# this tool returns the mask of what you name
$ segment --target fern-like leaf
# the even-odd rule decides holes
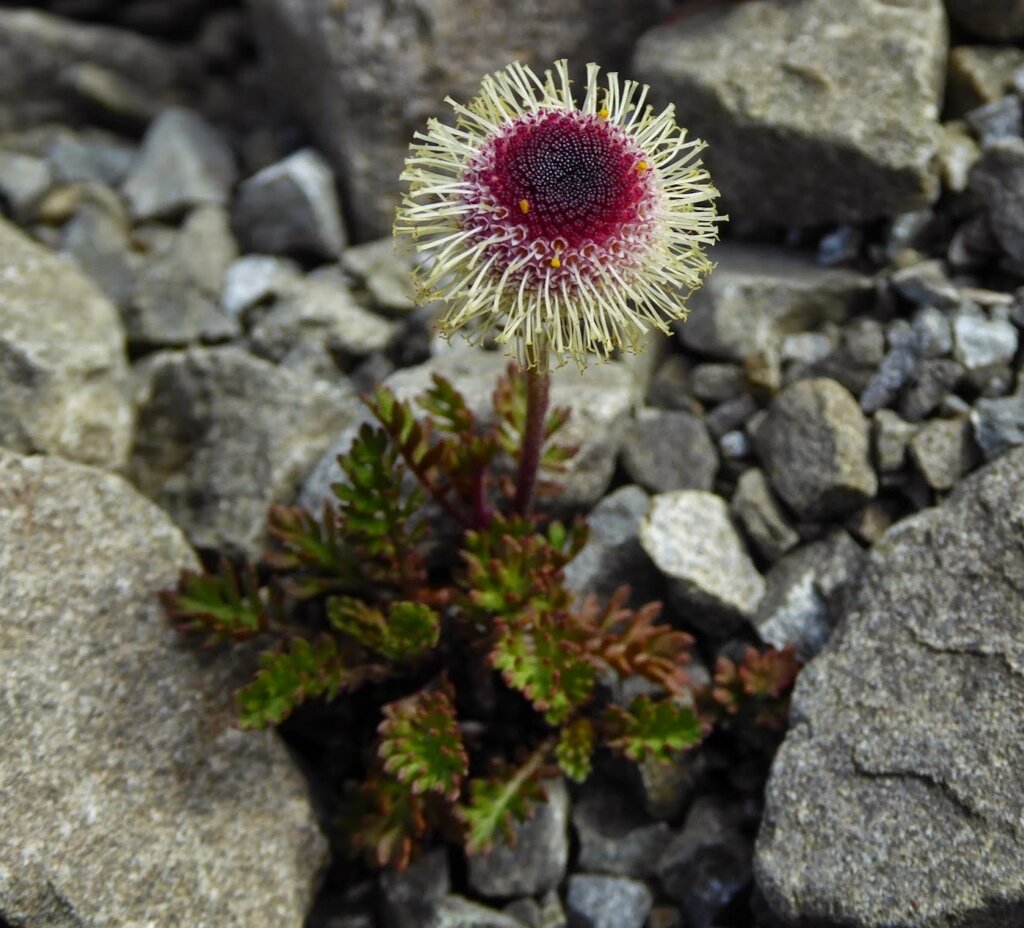
[[[788,712],[788,696],[800,667],[793,646],[779,650],[769,648],[762,652],[748,646],[740,664],[721,656],[716,663],[712,686],[705,698],[708,708],[714,710],[721,716],[743,716],[752,720],[755,725],[770,729],[783,728]]]
[[[406,698],[384,706],[384,719],[378,730],[380,737],[378,752],[384,771],[408,786],[412,793],[437,792],[453,803],[458,797],[468,769],[468,757],[460,735],[450,684],[445,684],[432,691],[420,691]]]
[[[584,717],[575,720],[560,731],[559,740],[556,746],[556,757],[559,765],[566,775],[579,784],[585,781],[591,772],[593,755],[596,745],[596,731],[590,719]]]
[[[636,761],[648,758],[670,762],[678,751],[698,745],[704,738],[705,728],[695,710],[670,700],[654,700],[647,696],[641,696],[633,700],[628,710],[614,705],[606,709],[607,745]]]
[[[236,693],[236,703],[240,725],[244,728],[261,728],[280,723],[308,698],[317,697],[332,699],[343,689],[353,689],[369,679],[380,678],[387,674],[382,668],[367,666],[349,666],[333,638],[323,636],[314,642],[299,637],[293,638],[276,650],[264,652],[260,659],[261,667],[253,681]]]
[[[401,871],[410,863],[421,843],[432,831],[438,802],[444,802],[431,794],[421,795],[414,794],[408,785],[379,772],[374,772],[360,785],[351,798],[349,810],[344,825],[350,852],[354,855],[361,855],[372,865],[382,868],[389,866]]]
[[[599,608],[595,597],[588,597],[580,609],[580,620],[596,628],[592,649],[604,662],[623,677],[638,674],[660,685],[671,695],[679,695],[688,689],[689,678],[686,668],[690,661],[693,637],[668,625],[654,624],[661,610],[661,603],[652,602],[635,611],[625,607],[629,592],[628,587],[621,587],[608,601],[604,609]]]
[[[596,680],[596,669],[592,660],[583,650],[578,639],[578,628],[559,613],[542,614],[532,611],[513,621],[499,621],[490,659],[493,667],[501,672],[505,682],[528,698],[549,724],[559,725],[591,698]]]
[[[401,601],[390,604],[387,615],[381,610],[353,597],[336,597],[328,600],[328,618],[334,628],[368,648],[396,662],[407,661],[420,656],[436,646],[440,636],[440,615],[427,604],[408,601]]]
[[[468,854],[487,852],[499,837],[512,845],[515,840],[515,823],[525,821],[532,816],[537,804],[545,799],[545,793],[539,781],[541,767],[546,749],[534,753],[526,763],[517,768],[504,763],[497,763],[491,777],[470,779],[468,788],[469,800],[457,809],[465,829],[464,845]]]
[[[425,497],[418,487],[405,487],[406,468],[388,433],[367,423],[362,426],[348,453],[339,457],[338,461],[348,480],[331,486],[339,505],[338,512],[347,537],[359,556],[359,570],[367,579],[412,591],[423,581],[424,569],[417,547],[425,528],[418,518]]]
[[[280,614],[280,603],[270,590],[262,590],[254,569],[249,564],[237,569],[225,558],[221,558],[217,571],[210,573],[203,573],[185,570],[181,573],[177,589],[160,593],[161,600],[169,618],[182,632],[205,634],[210,644],[231,640],[242,641],[266,631]]]
[[[264,562],[277,570],[291,572],[303,572],[288,577],[286,585],[289,594],[299,599],[311,598],[327,592],[360,586],[360,576],[356,554],[345,538],[342,520],[329,503],[325,503],[320,520],[302,507],[272,506],[268,518],[268,534],[277,544],[263,555]]]

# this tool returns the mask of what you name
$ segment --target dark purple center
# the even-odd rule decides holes
[[[648,190],[649,176],[641,156],[620,130],[600,118],[573,112],[551,111],[512,126],[507,134],[495,140],[493,159],[481,178],[497,202],[506,208],[513,219],[526,225],[531,238],[563,239],[569,248],[588,240],[600,245],[638,220],[638,209]]]

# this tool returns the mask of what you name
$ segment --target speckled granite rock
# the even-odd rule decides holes
[[[154,592],[173,584],[181,567],[195,567],[194,555],[168,517],[118,477],[56,458],[0,453],[0,646],[3,657],[0,699],[0,923],[65,928],[117,926],[244,928],[258,924],[301,928],[327,854],[301,776],[274,732],[242,733],[230,725],[229,693],[236,670],[226,656],[203,660],[169,628]]]
[[[72,262],[58,258],[0,218],[0,444],[16,451],[53,453],[85,463],[112,468],[123,467],[128,454],[134,417],[129,397],[125,335],[116,309]]]
[[[875,545],[860,585],[827,651],[806,666],[798,680],[792,706],[790,731],[774,762],[756,857],[757,882],[771,906],[785,921],[834,928],[878,928],[895,925],[976,927],[1016,924],[1024,918],[1024,632],[1024,589],[1020,582],[1024,551],[1024,450],[1012,450],[956,488],[947,503],[900,522]]]
[[[728,209],[748,221],[793,225],[862,221],[915,208],[934,200],[939,192],[935,160],[947,45],[945,16],[941,0],[904,0],[898,4],[864,0],[764,0],[760,2],[714,4],[647,33],[639,42],[634,61],[634,74],[654,86],[657,99],[676,102],[680,123],[711,144],[705,158]]]

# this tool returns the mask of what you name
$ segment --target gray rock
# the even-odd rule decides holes
[[[183,353],[162,352],[145,359],[137,369],[138,430],[130,471],[135,485],[172,515],[195,546],[254,556],[260,551],[268,506],[274,502],[290,501],[332,437],[359,414],[359,402],[349,389],[306,380],[233,347],[189,350]]]
[[[746,374],[742,365],[731,363],[703,363],[694,366],[689,375],[690,392],[698,399],[706,403],[718,403],[733,399],[745,392],[747,388]]]
[[[468,899],[457,895],[449,895],[442,900],[428,920],[416,923],[416,928],[523,928],[522,923],[517,919]]]
[[[60,88],[68,98],[76,104],[79,110],[87,112],[94,121],[129,132],[141,131],[159,114],[163,100],[145,91],[137,81],[107,67],[87,61],[66,66],[59,74]]]
[[[959,478],[978,463],[978,457],[969,422],[966,418],[953,419],[933,419],[924,424],[911,439],[908,446],[910,454],[919,471],[933,490],[948,491]]]
[[[844,598],[860,577],[865,556],[863,551],[842,529],[836,529],[823,539],[801,547],[789,553],[773,566],[766,577],[766,591],[753,622],[761,639],[773,647],[780,649],[788,645],[795,645],[798,660],[805,662],[820,652],[827,642],[842,610]]]
[[[220,301],[221,308],[232,318],[241,318],[253,307],[287,293],[302,279],[302,271],[298,264],[287,258],[252,254],[240,257],[229,266],[224,277]]]
[[[860,397],[860,407],[866,413],[870,413],[892,404],[902,389],[915,378],[920,362],[920,345],[917,333],[903,322],[903,328],[890,334],[890,348],[878,369],[868,382]]]
[[[468,857],[468,884],[473,891],[481,896],[494,898],[538,894],[558,886],[565,875],[569,854],[568,829],[570,810],[569,796],[563,780],[548,780],[544,784],[548,798],[536,807],[531,818],[515,826],[515,846],[497,842],[489,852],[473,854]]]
[[[133,167],[137,154],[135,147],[126,144],[115,135],[93,131],[75,135],[68,133],[60,134],[47,149],[46,160],[56,180],[65,183],[79,183],[102,184],[113,188],[121,185]]]
[[[234,225],[240,241],[251,251],[275,255],[299,254],[328,259],[338,259],[345,245],[345,237],[333,174],[324,160],[315,150],[306,148],[262,170],[240,184],[233,206]]]
[[[786,388],[774,401],[754,437],[764,469],[775,491],[803,519],[815,520],[846,513],[873,496],[877,490],[877,479],[869,460],[867,421],[851,394],[835,381],[820,378],[800,381]]]
[[[433,849],[424,854],[402,871],[384,870],[379,877],[381,928],[421,928],[435,916],[438,908],[450,891],[450,876],[447,850],[443,847]]]
[[[636,764],[637,785],[643,797],[644,807],[651,816],[660,821],[671,821],[679,818],[689,802],[707,767],[702,753],[698,751],[680,751],[668,763],[655,759],[645,759]]]
[[[316,273],[284,289],[282,296],[259,321],[254,324],[250,332],[250,344],[254,353],[275,362],[299,368],[304,368],[304,359],[318,356],[335,359],[343,366],[350,367],[354,360],[384,349],[390,344],[397,332],[396,324],[370,312],[357,303],[338,272],[331,270]],[[321,376],[330,377],[326,371]]]
[[[0,9],[0,133],[50,122],[73,122],[81,119],[81,93],[75,91],[73,79],[76,67],[91,65],[131,82],[139,94],[155,100],[166,97],[182,77],[178,58],[165,45],[122,30],[72,21],[27,9]]]
[[[35,208],[50,190],[54,180],[49,166],[45,160],[11,151],[0,151],[0,203],[7,205],[13,217],[20,222],[25,223],[31,219]]]
[[[899,414],[909,421],[916,422],[924,419],[940,406],[963,377],[965,371],[963,365],[951,359],[939,358],[922,361],[916,371],[914,383],[905,389],[899,400],[898,406]]]
[[[44,452],[103,467],[119,469],[127,460],[134,418],[130,402],[124,332],[115,308],[72,263],[56,257],[0,218],[0,445],[22,452]]]
[[[1011,448],[1024,444],[1024,396],[1017,396],[989,399],[981,399],[975,404],[970,416],[976,441],[986,459],[990,460],[1004,453]]]
[[[60,241],[61,252],[72,256],[103,293],[123,312],[129,308],[136,288],[136,278],[145,260],[133,247],[130,224],[126,211],[119,199],[110,200],[104,195],[94,197],[89,196],[76,208],[73,217],[62,227]],[[106,188],[95,188],[97,194],[100,189],[109,192]]]
[[[952,352],[953,345],[951,324],[947,315],[934,307],[928,306],[922,306],[914,315],[912,323],[913,329],[917,336],[919,349],[921,356],[927,359],[937,358],[945,356]]]
[[[863,244],[863,231],[855,226],[844,224],[822,237],[819,242],[816,259],[818,264],[824,267],[831,267],[852,262],[858,258]]]
[[[639,524],[649,508],[649,496],[642,488],[629,484],[616,490],[598,503],[588,516],[588,539],[585,545],[565,568],[565,581],[568,587],[579,595],[594,594],[601,598],[608,597],[624,584],[630,584],[633,599],[638,605],[656,598],[658,576],[638,541]]]
[[[194,554],[168,518],[118,477],[56,458],[0,453],[0,573],[4,578],[3,676],[0,682],[0,703],[6,707],[0,739],[0,921],[38,926],[173,925],[186,914],[190,926],[237,928],[266,923],[301,928],[328,855],[302,777],[274,732],[241,733],[230,725],[230,688],[240,668],[225,654],[200,661],[170,628],[154,593],[175,584],[180,568],[197,566]],[[62,580],[53,583],[56,564]]]
[[[720,403],[706,415],[704,422],[709,433],[716,438],[720,438],[729,432],[734,431],[744,426],[759,410],[757,402],[750,394],[745,394],[737,398]]]
[[[750,457],[753,453],[753,443],[745,431],[733,430],[726,433],[719,438],[718,445],[722,457],[727,460],[742,460]]]
[[[400,312],[412,310],[416,305],[416,291],[411,274],[412,264],[407,255],[396,254],[394,239],[390,237],[347,248],[342,256],[342,266],[362,281],[376,305],[385,310]]]
[[[1012,89],[1014,72],[1024,63],[1024,53],[1018,48],[976,45],[960,45],[950,50],[947,78],[946,99],[946,110],[949,115],[958,117],[976,108],[999,100]]]
[[[974,131],[983,148],[1000,139],[1020,137],[1024,126],[1024,106],[1017,95],[1008,95],[997,100],[974,109],[967,113],[964,118]]]
[[[162,112],[147,131],[139,158],[122,189],[131,206],[133,214],[137,220],[174,218],[192,207],[203,204],[226,205],[237,174],[235,159],[225,139],[198,114],[185,108],[173,107]]]
[[[130,344],[151,347],[185,346],[201,340],[209,342],[226,340],[240,331],[237,322],[224,315],[219,308],[221,290],[227,270],[237,256],[237,246],[232,236],[226,212],[221,207],[205,206],[192,211],[179,231],[154,226],[143,234],[149,249],[137,273],[137,279],[127,307],[122,314]]]
[[[646,33],[638,44],[632,70],[655,88],[660,98],[675,102],[681,123],[710,144],[705,159],[728,208],[751,221],[796,226],[843,222],[856,223],[922,206],[934,200],[938,191],[935,160],[946,56],[946,22],[941,0],[912,0],[897,5],[864,0],[812,0],[800,3],[771,1],[713,6]]]
[[[774,562],[799,543],[799,535],[791,526],[781,509],[762,471],[757,468],[749,468],[739,477],[731,503],[731,512],[743,528],[753,545],[765,560]]]
[[[681,490],[652,497],[649,513],[640,526],[640,542],[649,557],[666,578],[672,603],[686,624],[711,635],[724,638],[753,614],[764,592],[764,581],[751,561],[730,519],[725,501],[711,493],[694,490]]]
[[[572,875],[569,880],[566,901],[571,928],[642,928],[653,903],[653,894],[643,882],[628,878],[586,874]]]
[[[644,408],[639,410],[627,429],[622,450],[622,464],[630,478],[652,492],[657,493],[680,489],[711,490],[718,467],[718,455],[705,426],[699,417],[687,412]]]
[[[780,360],[784,363],[792,362],[810,365],[827,357],[832,351],[834,346],[833,339],[825,333],[807,332],[794,334],[785,337],[782,342],[780,352]]]
[[[895,290],[909,302],[922,306],[931,306],[941,309],[956,309],[961,303],[961,298],[957,289],[949,279],[942,262],[938,260],[930,260],[918,262],[894,272],[891,277],[891,282]]]
[[[1010,40],[1024,37],[1024,0],[945,0],[952,20],[965,29],[983,38],[999,40]]]
[[[789,732],[773,763],[755,862],[758,886],[774,912],[788,923],[875,928],[897,924],[983,926],[1015,923],[1024,915],[1024,847],[1019,826],[1024,810],[1024,744],[1018,730],[1024,707],[1024,593],[1018,580],[1024,533],[1024,450],[1013,450],[961,484],[946,504],[901,521],[874,547],[864,576],[829,649],[804,668],[795,687]]]
[[[642,879],[654,874],[656,863],[668,839],[669,827],[665,822],[654,822],[639,809],[632,807],[617,790],[593,787],[590,792],[574,804],[572,819],[579,846],[578,868],[586,872],[611,874]]]
[[[1017,352],[1018,334],[1016,327],[1007,320],[989,317],[975,309],[966,309],[956,314],[953,320],[954,356],[968,371],[975,371],[1011,362]]]
[[[939,161],[940,173],[944,186],[953,193],[962,193],[967,189],[971,170],[980,158],[981,154],[978,144],[971,136],[962,122],[955,121],[943,123],[939,146]]]
[[[994,142],[985,149],[970,175],[969,188],[985,206],[991,230],[1003,253],[1018,267],[1024,267],[1024,138],[1009,138]]]
[[[413,132],[421,129],[428,116],[442,115],[447,108],[441,102],[447,93],[464,102],[477,93],[481,76],[517,58],[541,71],[563,55],[581,66],[586,61],[621,61],[639,33],[659,18],[664,8],[655,0],[613,0],[596,6],[584,0],[567,0],[556,5],[536,0],[509,5],[476,0],[453,3],[427,3],[422,0],[368,0],[342,4],[319,0],[249,0],[258,37],[273,66],[276,85],[337,169],[357,240],[375,239],[389,234],[400,191],[397,181]]]
[[[646,403],[652,407],[671,409],[682,409],[694,412],[694,405],[691,397],[689,384],[690,366],[686,358],[682,354],[672,353],[667,356],[654,373],[646,395]]]
[[[633,375],[622,364],[612,363],[590,366],[582,377],[575,369],[563,368],[552,374],[551,405],[568,407],[571,413],[568,423],[560,433],[560,440],[580,449],[565,471],[551,476],[562,488],[547,502],[558,508],[591,508],[602,498],[611,480],[622,443],[625,425],[642,392]],[[397,371],[385,382],[401,398],[412,399],[426,391],[435,372],[447,378],[464,395],[471,410],[480,421],[487,421],[494,415],[491,400],[495,385],[507,361],[498,354],[460,345],[436,356],[427,363]],[[329,485],[341,478],[334,459],[349,447],[355,431],[350,430],[336,438],[303,488],[302,503],[316,511],[329,496]]]
[[[882,474],[892,474],[902,470],[906,462],[907,446],[918,429],[917,425],[907,422],[891,410],[881,409],[876,412],[873,418],[873,441],[875,463]]]
[[[864,303],[871,288],[870,279],[854,271],[822,268],[816,265],[811,256],[778,247],[723,242],[714,249],[716,268],[690,302],[690,316],[677,330],[683,343],[692,350],[740,362],[751,354],[776,344],[786,335],[811,329],[827,321],[841,322]]]
[[[751,881],[752,842],[740,829],[734,803],[726,803],[712,796],[701,796],[691,806],[681,831],[664,850],[658,865],[658,876],[665,893],[681,907],[688,928],[710,928]]]

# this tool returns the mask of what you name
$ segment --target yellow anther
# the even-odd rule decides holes
[[[602,107],[598,113],[599,118],[604,119],[608,119],[610,115],[610,112],[607,107]]]
[[[649,165],[645,160],[641,160],[636,166],[637,173],[645,173],[649,169]]]
[[[556,256],[551,259],[550,264],[551,267],[556,269],[561,267],[561,262],[560,257]]]
[[[528,214],[530,209],[530,205],[528,201],[524,198],[519,201],[519,206],[520,210],[524,215]]]

